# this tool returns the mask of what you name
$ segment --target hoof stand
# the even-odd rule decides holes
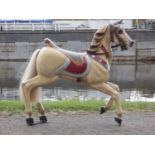
[[[100,107],[99,111],[100,113],[101,114],[102,114],[106,112],[105,107]]]
[[[47,117],[45,116],[40,116],[39,118],[41,123],[46,123],[47,121]]]
[[[120,127],[122,123],[122,119],[121,119],[117,117],[114,118],[116,122],[117,122]]]
[[[26,121],[27,125],[31,126],[35,124],[34,123],[33,118],[27,118]]]

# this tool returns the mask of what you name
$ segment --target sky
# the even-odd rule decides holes
[[[0,19],[67,19],[118,19],[122,18],[123,19],[144,18],[142,19],[150,18],[148,19],[154,18],[154,13],[155,7],[153,0],[142,1],[138,0],[84,0],[30,0],[0,0]]]

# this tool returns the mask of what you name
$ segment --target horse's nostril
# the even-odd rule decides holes
[[[131,41],[130,43],[130,47],[132,47],[134,45],[134,41]]]

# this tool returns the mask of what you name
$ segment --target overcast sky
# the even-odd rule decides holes
[[[116,19],[120,18],[124,19],[131,18],[129,19],[136,18],[155,18],[154,15],[155,6],[153,0],[147,0],[147,2],[140,0],[142,1],[128,0],[94,0],[61,0],[0,0],[0,19],[45,19],[68,18],[72,19],[77,18],[94,19],[98,18],[99,19]]]

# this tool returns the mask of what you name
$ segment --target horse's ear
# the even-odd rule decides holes
[[[99,28],[96,32],[97,33],[104,33],[106,31],[107,27],[104,26],[103,28]]]
[[[118,21],[114,23],[113,24],[113,25],[117,25],[122,24],[123,20],[119,20],[121,21]]]

